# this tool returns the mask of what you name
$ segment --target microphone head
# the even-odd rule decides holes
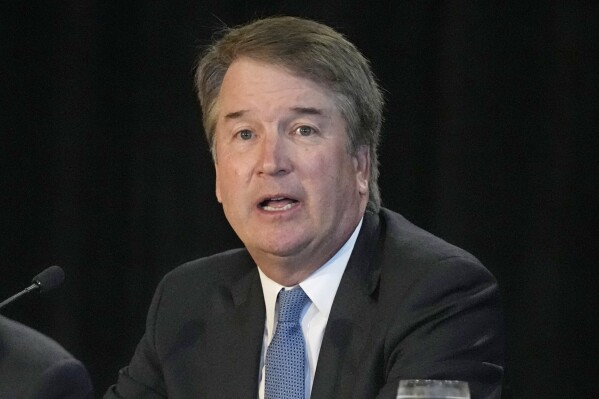
[[[61,267],[54,265],[46,269],[33,278],[32,283],[39,286],[40,293],[49,291],[58,287],[64,282],[65,276],[63,269]]]

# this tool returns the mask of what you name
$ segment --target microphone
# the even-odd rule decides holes
[[[47,268],[33,278],[31,285],[23,290],[0,303],[0,309],[24,295],[38,290],[40,293],[49,291],[58,287],[64,282],[65,275],[62,268],[54,265]]]

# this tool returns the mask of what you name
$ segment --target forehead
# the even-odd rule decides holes
[[[332,93],[325,87],[311,80],[294,73],[281,66],[256,60],[246,57],[241,57],[232,63],[225,74],[220,90],[217,102],[219,120],[226,113],[240,111],[236,108],[260,109],[282,107],[294,105],[316,107],[332,110],[336,108]]]

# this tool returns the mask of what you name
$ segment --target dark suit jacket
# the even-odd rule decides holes
[[[93,397],[92,384],[85,367],[56,342],[36,331],[12,320],[0,316],[0,399],[80,399]]]
[[[473,256],[416,227],[396,213],[383,209],[377,216],[368,212],[335,298],[322,343],[311,398],[394,398],[400,379],[420,378],[465,380],[469,382],[473,399],[500,397],[503,355],[503,336],[498,290],[495,279]],[[241,249],[190,262],[169,273],[159,285],[149,311],[145,333],[129,366],[121,370],[117,384],[109,389],[104,398],[257,398],[259,367],[265,319],[265,311],[261,285],[256,266],[246,250]]]

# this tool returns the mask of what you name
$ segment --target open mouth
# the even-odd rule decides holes
[[[298,204],[297,200],[285,197],[275,197],[271,198],[268,198],[260,202],[258,206],[263,210],[270,212],[276,212],[285,211],[291,209]]]

